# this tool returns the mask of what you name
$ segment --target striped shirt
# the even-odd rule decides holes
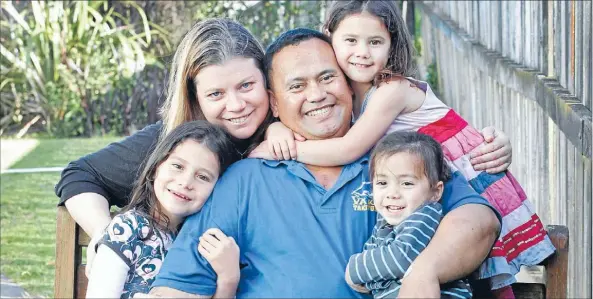
[[[442,217],[442,206],[438,203],[430,203],[421,207],[397,226],[390,225],[379,215],[371,237],[365,244],[363,252],[351,256],[348,264],[351,281],[356,284],[364,284],[372,293],[375,298],[397,298],[403,277],[413,261],[428,244],[434,235]],[[471,298],[472,294],[467,281],[457,280],[441,286],[441,298]]]

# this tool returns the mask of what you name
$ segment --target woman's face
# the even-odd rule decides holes
[[[263,122],[268,112],[269,106],[268,94],[264,82],[263,74],[253,59],[243,58],[234,58],[221,65],[211,65],[201,70],[195,78],[197,96],[200,107],[207,121],[213,124],[221,125],[233,136],[240,139],[246,139],[252,136]]]

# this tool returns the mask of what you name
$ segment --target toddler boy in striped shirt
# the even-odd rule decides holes
[[[345,279],[352,288],[360,292],[371,292],[375,298],[397,298],[402,280],[414,260],[426,247],[434,235],[442,217],[442,208],[439,202],[442,195],[444,182],[450,177],[449,167],[444,159],[440,144],[429,136],[415,132],[395,132],[384,137],[373,150],[369,170],[373,186],[373,198],[375,208],[379,215],[371,237],[365,244],[363,252],[352,256],[347,264]],[[467,281],[460,280],[441,285],[441,298],[472,298],[472,292]]]

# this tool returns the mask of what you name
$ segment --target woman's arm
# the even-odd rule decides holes
[[[74,196],[65,202],[66,207],[73,218],[91,238],[87,248],[86,255],[87,260],[85,270],[86,277],[89,277],[93,264],[96,253],[94,249],[105,228],[111,221],[109,206],[107,199],[101,195],[96,193],[83,193]],[[94,211],[91,213],[88,211]]]
[[[322,166],[338,166],[348,164],[356,160],[368,152],[379,140],[385,134],[395,118],[406,109],[411,98],[415,96],[423,96],[423,94],[411,94],[409,84],[404,84],[404,81],[395,80],[383,85],[376,90],[369,101],[366,110],[348,132],[345,136],[341,137],[323,140],[310,140],[302,142],[297,142],[297,160],[303,163],[308,164]]]
[[[111,219],[108,200],[100,194],[94,193],[82,193],[72,197],[64,203],[73,219],[79,224],[88,235],[92,237],[101,234],[101,232],[109,223]],[[88,211],[94,211],[91,213]]]
[[[158,138],[161,127],[160,123],[147,127],[122,141],[113,143],[98,151],[85,156],[76,161],[71,162],[62,173],[61,177],[55,188],[56,195],[60,197],[60,205],[66,203],[67,208],[74,219],[91,237],[106,226],[109,220],[109,205],[125,206],[128,202],[130,194],[139,169],[144,160],[152,149]]]
[[[86,298],[120,298],[123,291],[125,282],[130,268],[112,249],[104,245],[100,245],[95,258],[97,262],[93,269],[89,278],[87,289]]]

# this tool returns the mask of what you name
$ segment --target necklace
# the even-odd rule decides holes
[[[248,152],[249,148],[242,152],[238,149],[235,147],[236,152],[240,155],[240,159],[243,159],[244,158],[246,153]]]

